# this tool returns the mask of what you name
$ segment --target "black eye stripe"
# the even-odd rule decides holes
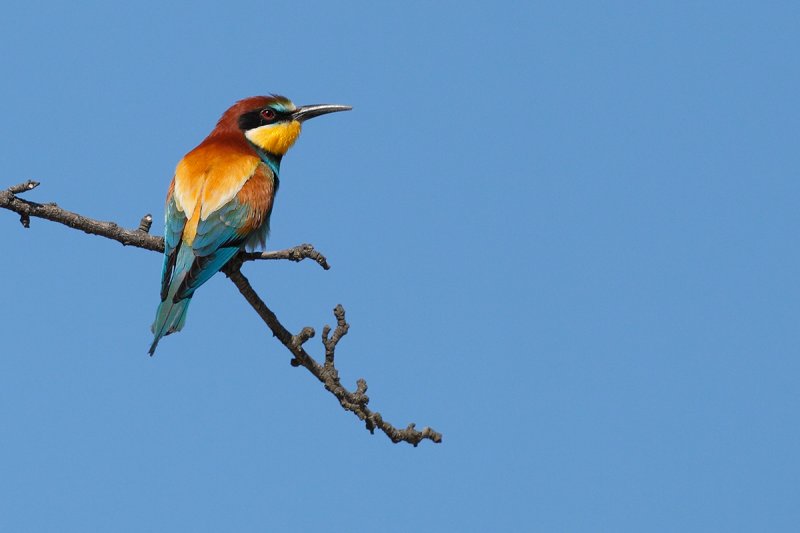
[[[276,110],[272,108],[262,108],[242,114],[239,118],[238,121],[239,128],[244,131],[256,128],[264,125],[276,123],[289,120],[291,119],[291,112],[284,112]],[[262,114],[268,109],[274,113],[274,117],[270,119],[266,119]]]

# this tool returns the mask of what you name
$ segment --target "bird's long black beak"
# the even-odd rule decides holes
[[[322,115],[335,112],[352,110],[351,106],[331,104],[320,104],[316,105],[312,105],[302,106],[296,109],[292,114],[292,119],[301,122]]]

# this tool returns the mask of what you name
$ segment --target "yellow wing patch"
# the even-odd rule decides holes
[[[231,150],[224,146],[211,144],[200,146],[185,156],[176,168],[174,196],[177,208],[185,213],[187,220],[182,239],[189,245],[193,242],[200,219],[206,220],[208,216],[234,198],[258,167],[260,160],[257,156],[237,150]]]
[[[264,150],[271,153],[279,155],[284,155],[294,143],[299,136],[301,129],[301,124],[297,121],[292,121],[263,126],[247,131],[245,134],[249,140]]]

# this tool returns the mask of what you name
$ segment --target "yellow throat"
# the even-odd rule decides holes
[[[278,155],[284,155],[297,139],[301,131],[301,123],[295,120],[288,122],[284,122],[276,124],[265,125],[245,132],[246,137],[253,143],[265,151]]]

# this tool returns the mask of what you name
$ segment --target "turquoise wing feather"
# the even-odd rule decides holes
[[[177,259],[178,251],[177,249],[180,244],[182,235],[187,219],[184,213],[177,208],[174,196],[170,196],[165,212],[165,251],[161,282],[161,300],[165,300],[168,291],[169,285]]]
[[[235,198],[210,215],[206,219],[199,222],[196,235],[192,244],[195,260],[183,279],[175,297],[179,299],[190,297],[196,289],[206,282],[217,272],[243,247],[246,237],[239,233],[250,214],[250,209]]]
[[[245,224],[252,210],[235,198],[199,222],[194,240],[190,246],[181,241],[181,237],[187,218],[175,208],[173,199],[167,209],[167,222],[165,232],[165,260],[162,276],[162,297],[152,329],[155,337],[150,349],[152,355],[161,337],[181,330],[184,324],[189,303],[196,289],[206,282],[243,248],[247,235],[240,235],[239,231]]]

